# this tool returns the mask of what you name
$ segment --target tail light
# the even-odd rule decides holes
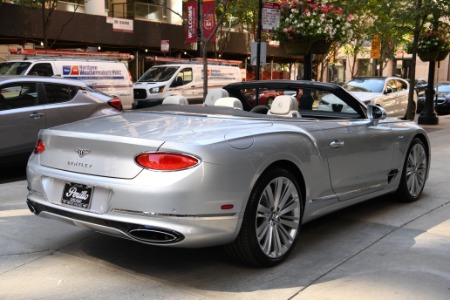
[[[34,153],[37,154],[39,154],[45,151],[45,145],[43,141],[39,139],[36,144],[34,149]]]
[[[164,171],[175,171],[184,170],[198,165],[200,161],[196,158],[192,156],[182,154],[172,153],[143,153],[135,157],[136,163],[145,168],[150,169]]]
[[[121,102],[121,101],[118,97],[114,97],[114,98],[110,100],[106,103],[109,103],[107,104],[114,108],[120,111],[124,110],[123,109]]]

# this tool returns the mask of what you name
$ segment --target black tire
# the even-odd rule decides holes
[[[262,114],[267,114],[269,110],[269,107],[266,105],[258,105],[254,107],[249,111]]]
[[[225,247],[227,252],[234,258],[245,263],[255,266],[262,267],[268,267],[273,266],[281,262],[289,255],[297,240],[301,224],[303,209],[303,202],[300,188],[293,175],[285,169],[277,168],[264,173],[256,185],[252,192],[244,214],[243,223],[239,233],[235,241]]]
[[[415,138],[412,142],[408,150],[404,164],[398,189],[394,195],[396,201],[403,202],[412,202],[418,200],[424,188],[427,175],[429,161],[428,160],[428,155],[426,146],[419,138]]]

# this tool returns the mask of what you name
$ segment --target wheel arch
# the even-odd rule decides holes
[[[301,190],[301,193],[303,205],[305,204],[306,192],[306,186],[304,177],[301,171],[297,165],[291,161],[287,160],[279,160],[272,163],[268,166],[265,169],[261,174],[259,178],[262,178],[265,173],[276,168],[282,168],[288,170],[295,178]],[[305,209],[302,209],[302,215],[304,210]]]
[[[429,161],[428,165],[427,176],[428,177],[430,167],[431,155],[431,150],[429,141],[427,137],[422,133],[419,133],[415,135],[412,140],[413,140],[416,138],[420,139],[422,141],[426,148],[425,148],[427,155],[428,161]]]

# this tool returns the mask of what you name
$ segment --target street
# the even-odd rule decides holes
[[[191,249],[177,249],[149,246],[126,240],[99,234],[55,221],[34,216],[25,205],[27,191],[24,171],[2,170],[0,183],[0,299],[231,299],[386,299],[450,299],[450,186],[447,181],[450,170],[450,116],[439,116],[439,125],[426,125],[432,145],[431,173],[421,199],[411,204],[395,203],[386,198],[375,199],[325,217],[304,225],[297,245],[287,260],[277,267],[261,269],[247,267],[230,260],[221,248]]]

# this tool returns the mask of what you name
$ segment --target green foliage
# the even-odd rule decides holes
[[[294,39],[299,40],[299,39],[311,41],[319,40],[336,41],[343,41],[349,39],[352,35],[352,24],[353,16],[350,14],[345,14],[343,8],[330,5],[292,0],[281,2],[281,11],[280,26],[274,30],[272,37],[274,40],[285,41]]]

